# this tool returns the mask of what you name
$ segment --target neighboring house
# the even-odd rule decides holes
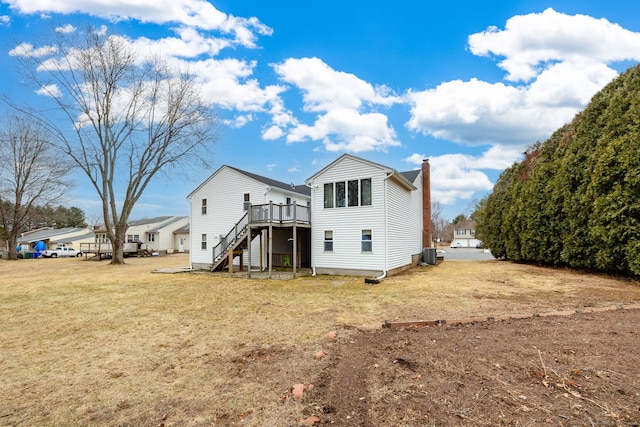
[[[423,192],[423,185],[429,181],[429,166],[427,161],[423,162],[423,169],[400,173],[391,168],[350,155],[345,154],[306,180],[312,191],[312,265],[316,273],[384,276],[398,272],[419,262],[423,247],[431,247],[430,229],[423,229],[423,214],[430,218],[429,190]],[[428,227],[431,221],[426,221]]]
[[[85,228],[67,228],[55,229],[48,227],[26,232],[21,234],[17,242],[22,251],[32,251],[35,244],[39,241],[43,241],[46,245],[47,249],[53,249],[59,246],[65,246],[74,248],[80,251],[80,244],[83,243],[93,242],[95,238],[95,234],[92,230]]]
[[[174,252],[175,250],[179,253],[184,253],[189,251],[190,247],[189,239],[190,233],[190,224],[188,223],[182,227],[173,231]]]
[[[423,247],[431,247],[430,224],[430,210],[429,185],[429,164],[425,160],[422,169],[400,173],[391,168],[350,155],[345,154],[308,179],[305,186],[294,186],[224,165],[188,196],[191,207],[191,266],[195,269],[219,269],[237,256],[236,265],[244,263],[263,270],[275,266],[311,266],[317,274],[345,274],[382,276],[400,271],[419,262]]]
[[[149,251],[161,253],[172,253],[178,250],[178,245],[174,238],[174,231],[182,229],[189,224],[189,216],[171,216],[169,217],[161,217],[136,221],[131,221],[127,230],[127,241],[132,242],[140,240]]]
[[[461,247],[469,247],[474,248],[481,244],[481,241],[475,237],[475,232],[476,222],[472,220],[462,220],[454,225],[453,237],[453,241],[461,243]]]
[[[188,232],[189,216],[163,216],[159,217],[130,221],[127,230],[125,243],[140,243],[143,249],[147,249],[151,252],[155,252],[164,254],[179,251],[179,246],[180,240],[176,238],[174,231],[183,230],[181,235],[184,243],[188,240]],[[95,235],[94,243],[108,244],[110,243],[103,225],[94,227]]]
[[[310,264],[310,242],[309,221],[310,189],[303,185],[292,185],[238,169],[224,164],[188,196],[191,208],[190,223],[190,256],[192,269],[220,269],[224,267],[233,267],[233,264],[248,265],[262,270],[281,265],[303,266]],[[238,258],[229,264],[229,254]],[[250,233],[252,245],[248,245],[247,240]]]

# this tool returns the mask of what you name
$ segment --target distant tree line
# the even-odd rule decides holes
[[[636,66],[617,78],[592,98],[588,106],[568,124],[558,130],[545,143],[537,143],[528,150],[523,161],[512,166],[503,172],[490,195],[481,201],[474,216],[477,222],[477,235],[496,257],[517,261],[566,266],[635,275],[640,275],[640,68]]]
[[[58,229],[63,228],[83,228],[87,226],[85,218],[85,214],[79,207],[69,207],[59,206],[55,207],[45,206],[33,206],[25,217],[24,222],[21,226],[19,232],[20,233],[40,228],[47,227]],[[1,207],[0,212],[13,212],[14,208],[11,203],[5,200],[0,200]],[[4,227],[0,225],[0,234],[5,240],[7,237]]]
[[[51,207],[41,207],[37,206],[34,211],[30,216],[28,223],[29,229],[34,229],[44,227],[49,227],[58,229],[63,228],[83,228],[87,226],[84,213],[80,208],[72,206],[68,208],[63,206]]]

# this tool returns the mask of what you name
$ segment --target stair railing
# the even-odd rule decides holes
[[[213,249],[213,259],[212,257],[213,264],[222,256],[224,255],[229,248],[231,246],[237,241],[238,237],[242,235],[246,230],[249,223],[248,210],[242,217],[224,237],[220,241]]]

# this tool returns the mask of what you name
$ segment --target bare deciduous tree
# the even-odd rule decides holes
[[[67,177],[69,173],[69,163],[67,158],[50,144],[50,139],[45,130],[36,123],[23,117],[15,117],[5,121],[0,132],[0,224],[4,229],[8,242],[8,259],[17,260],[17,240],[30,218],[31,211],[39,207],[50,207],[61,201],[68,189],[70,182]]]
[[[444,233],[446,233],[449,222],[443,215],[443,208],[441,204],[436,200],[432,200],[431,207],[432,237],[439,242],[446,240],[449,236]]]
[[[176,71],[159,57],[145,58],[135,51],[127,39],[90,28],[86,32],[70,36],[58,33],[55,46],[49,46],[50,56],[37,56],[44,49],[22,49],[18,51],[31,73],[31,79],[54,103],[58,117],[52,116],[50,112],[36,114],[58,137],[60,147],[87,176],[102,201],[102,211],[105,228],[113,246],[112,264],[123,264],[123,251],[130,213],[149,183],[157,173],[169,167],[183,165],[190,159],[206,161],[206,156],[198,152],[216,138],[216,121],[210,106],[203,102],[196,82],[192,75]]]

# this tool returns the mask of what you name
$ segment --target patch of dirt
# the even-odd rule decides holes
[[[346,426],[536,426],[640,426],[640,309],[625,309],[605,312],[576,314],[569,316],[534,317],[525,319],[399,329],[339,333],[337,342],[327,352],[331,360],[315,382],[315,387],[305,398],[305,416],[317,415],[323,424]]]

